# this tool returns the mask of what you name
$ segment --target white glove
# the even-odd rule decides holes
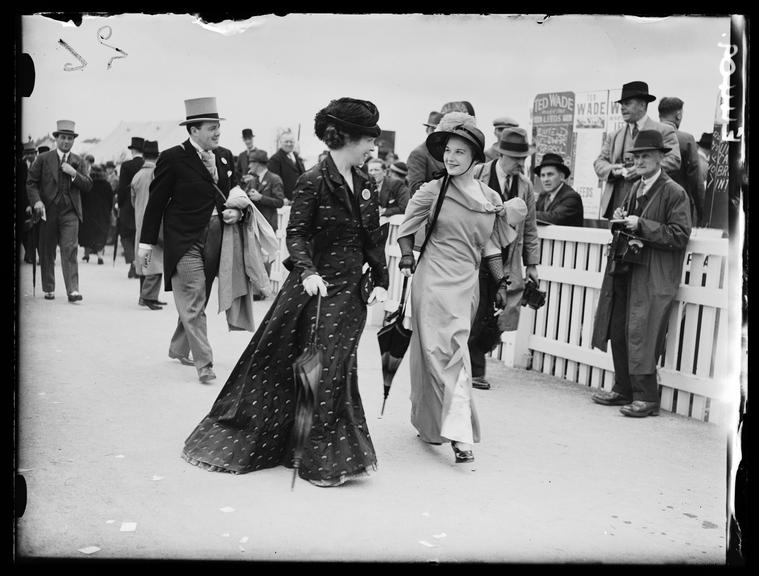
[[[387,292],[385,288],[377,286],[373,289],[368,299],[367,304],[371,305],[377,302],[382,303],[387,299]]]
[[[142,267],[146,268],[149,266],[152,254],[152,247],[150,248],[138,247],[138,261],[142,263]]]
[[[317,274],[311,274],[305,278],[302,282],[303,287],[308,295],[313,296],[319,292],[323,298],[327,296],[327,286],[323,279]]]

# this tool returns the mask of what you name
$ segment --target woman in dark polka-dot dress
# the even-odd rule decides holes
[[[280,465],[292,467],[291,434],[295,410],[295,385],[292,366],[294,360],[303,350],[316,317],[317,292],[323,294],[317,340],[325,351],[325,364],[320,382],[312,426],[299,470],[300,477],[320,486],[335,486],[376,467],[376,458],[358,389],[356,355],[367,312],[358,287],[364,261],[369,263],[375,287],[368,302],[385,300],[388,281],[383,236],[379,224],[378,193],[367,175],[356,168],[374,147],[374,140],[379,134],[377,109],[371,102],[342,97],[318,112],[315,118],[315,134],[328,145],[331,154],[300,177],[293,199],[286,240],[293,268],[208,414],[187,438],[182,456],[191,463],[215,471],[244,473]]]

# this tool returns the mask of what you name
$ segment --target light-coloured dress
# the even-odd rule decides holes
[[[472,398],[470,357],[467,344],[472,322],[479,300],[478,271],[483,255],[499,253],[496,214],[501,210],[502,202],[498,193],[477,180],[485,198],[478,200],[461,190],[453,177],[449,185],[430,239],[414,273],[410,291],[413,331],[409,351],[412,412],[411,421],[423,440],[429,442],[459,441],[469,443],[480,441],[479,423]],[[406,209],[404,221],[398,232],[399,237],[412,234],[430,222],[443,180],[435,180],[424,185],[412,197]]]

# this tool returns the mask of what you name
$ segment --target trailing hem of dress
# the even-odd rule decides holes
[[[238,471],[214,465],[198,460],[188,455],[184,451],[181,454],[182,459],[193,465],[208,471],[235,474],[241,474],[246,473],[243,471]]]

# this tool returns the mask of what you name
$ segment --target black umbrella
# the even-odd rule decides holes
[[[114,246],[113,255],[112,266],[116,267],[115,266],[115,262],[117,257],[117,251],[119,242],[118,241],[119,236],[118,231],[117,231],[114,236]]]
[[[302,458],[304,446],[311,429],[318,388],[322,373],[324,362],[324,352],[318,345],[317,335],[320,312],[321,294],[318,292],[316,317],[311,336],[302,354],[297,357],[293,365],[296,395],[295,419],[292,431],[292,443],[294,447],[293,464],[293,472],[291,490],[293,489]]]
[[[383,378],[384,393],[381,415],[384,414],[385,405],[395,373],[396,373],[410,342],[412,330],[405,328],[403,324],[405,316],[406,294],[408,282],[408,277],[404,277],[401,297],[398,309],[388,316],[389,323],[378,331],[377,336],[380,348]]]

